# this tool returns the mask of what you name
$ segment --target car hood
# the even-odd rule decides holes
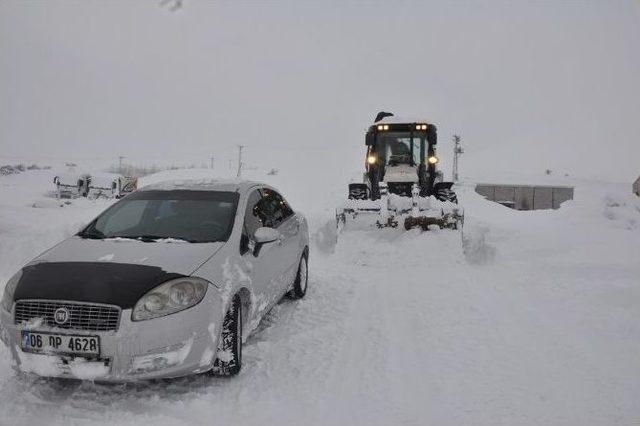
[[[147,242],[125,239],[87,239],[79,237],[71,237],[38,257],[31,263],[50,262],[107,262],[153,266],[159,267],[169,272],[190,275],[203,263],[220,249],[224,243],[220,242],[208,243],[191,243],[173,240],[166,240],[170,242]]]
[[[190,275],[201,265],[221,248],[224,243],[152,242],[148,243],[129,240],[96,240],[73,237],[64,241],[40,256],[23,268],[23,272],[15,292],[15,300],[26,299],[50,299],[111,304],[117,305],[124,309],[132,308],[140,297],[156,286],[168,280]]]

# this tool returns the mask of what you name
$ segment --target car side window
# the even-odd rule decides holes
[[[293,210],[282,196],[282,195],[274,191],[271,191],[274,197],[274,201],[278,206],[281,211],[282,218],[281,222],[285,220],[294,214]]]
[[[293,211],[284,200],[280,194],[272,190],[264,188],[266,189],[262,189],[262,212],[264,215],[264,220],[265,226],[276,228],[289,217],[293,215]]]
[[[294,215],[294,212],[287,201],[279,194],[277,195],[280,196],[282,209],[283,209],[283,215],[284,219],[286,219]]]

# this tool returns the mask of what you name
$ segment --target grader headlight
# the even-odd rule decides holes
[[[428,161],[429,164],[434,165],[438,163],[439,159],[435,156],[430,156],[427,161]]]
[[[367,163],[370,165],[374,165],[377,161],[377,157],[374,155],[369,155],[367,158]]]

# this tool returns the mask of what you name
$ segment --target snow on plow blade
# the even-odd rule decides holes
[[[336,213],[338,231],[358,229],[383,228],[389,227],[396,228],[401,223],[406,230],[419,227],[427,231],[430,226],[436,226],[440,228],[457,229],[461,228],[464,222],[464,212],[457,204],[446,201],[441,201],[433,197],[405,197],[393,194],[383,196],[378,200],[348,200]]]
[[[444,213],[439,217],[423,216],[415,217],[409,216],[404,219],[404,226],[406,230],[418,227],[422,228],[424,230],[428,230],[430,225],[437,226],[442,229],[442,228],[457,229],[462,226],[464,216],[462,216],[457,213],[448,214]]]

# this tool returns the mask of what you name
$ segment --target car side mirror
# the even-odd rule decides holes
[[[257,258],[259,256],[261,249],[264,244],[272,242],[278,240],[281,236],[280,232],[275,229],[266,227],[260,227],[255,231],[253,236],[255,243],[253,250],[253,255]]]
[[[255,231],[254,236],[254,241],[258,244],[263,244],[275,241],[280,238],[280,232],[275,229],[267,227],[260,227]]]

